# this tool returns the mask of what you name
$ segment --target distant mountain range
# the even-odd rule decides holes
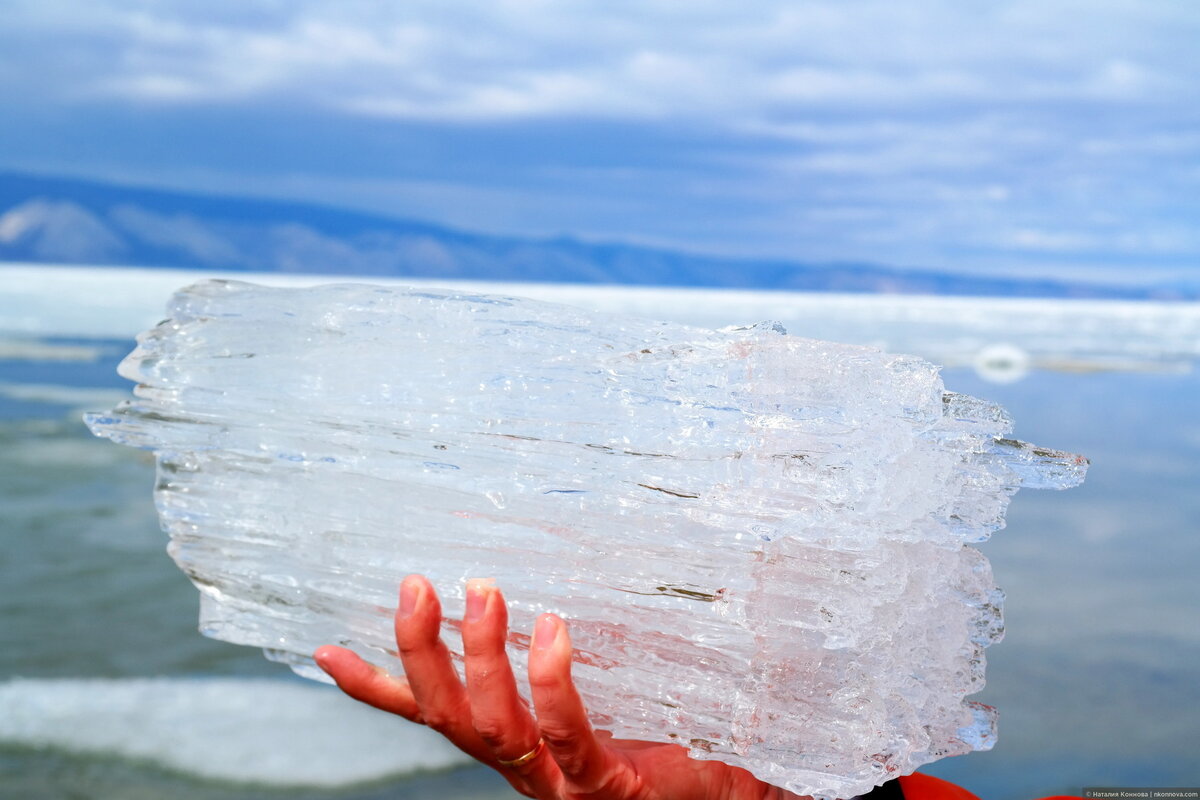
[[[569,238],[538,239],[470,233],[430,223],[295,202],[175,192],[72,179],[0,172],[0,261],[122,265],[127,266],[489,280],[696,286],[814,291],[1046,297],[1197,299],[1197,291],[1180,287],[1116,287],[1032,279],[958,275],[861,263],[812,264],[783,260],[718,257],[616,243],[588,243]]]

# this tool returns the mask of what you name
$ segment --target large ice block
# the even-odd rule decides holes
[[[594,313],[516,298],[346,285],[290,290],[211,280],[178,292],[163,323],[143,336],[119,371],[136,382],[135,399],[87,420],[95,434],[157,453],[156,501],[174,559],[201,591],[201,631],[226,641],[258,646],[308,677],[321,677],[308,656],[319,645],[337,642],[395,673],[401,672],[389,624],[399,580],[411,571],[429,574],[445,598],[444,638],[456,652],[465,577],[496,577],[512,605],[512,659],[522,686],[526,637],[536,615],[551,609],[567,618],[578,649],[575,676],[596,725],[621,737],[681,743],[697,758],[723,760],[800,793],[845,798],[941,757],[992,746],[993,710],[965,699],[984,685],[984,648],[1002,637],[1001,601],[986,558],[972,546],[1002,526],[1007,503],[1018,487],[1064,488],[1082,481],[1087,460],[1010,440],[1011,420],[994,404],[945,391],[936,367],[917,358],[793,337],[772,323],[715,331]]]

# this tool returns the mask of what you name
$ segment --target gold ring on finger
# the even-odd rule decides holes
[[[545,742],[544,738],[539,738],[538,742],[531,750],[515,759],[509,760],[497,758],[498,763],[503,766],[509,768],[514,768],[522,766],[532,761],[537,758],[545,747]]]

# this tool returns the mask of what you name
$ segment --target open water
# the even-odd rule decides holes
[[[151,500],[153,466],[147,455],[92,438],[80,421],[81,410],[108,408],[128,391],[114,370],[131,341],[41,338],[7,339],[0,348],[0,735],[0,796],[30,798],[483,798],[516,796],[482,767],[453,768],[445,750],[414,727],[359,707],[264,660],[257,651],[205,639],[196,633],[197,594],[166,555]],[[1069,373],[1038,371],[1007,385],[983,381],[970,368],[945,371],[947,388],[997,400],[1014,414],[1018,438],[1087,455],[1093,464],[1085,486],[1066,492],[1022,492],[1013,500],[1007,529],[982,546],[1007,594],[1007,639],[989,650],[988,686],[977,698],[1000,708],[1000,741],[993,751],[943,761],[924,770],[956,781],[987,799],[1015,800],[1103,785],[1200,785],[1200,376],[1194,371]]]

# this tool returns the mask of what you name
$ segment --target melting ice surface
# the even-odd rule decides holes
[[[173,557],[202,593],[201,630],[218,639],[261,647],[306,677],[321,677],[309,658],[318,645],[339,642],[394,673],[402,672],[390,634],[398,582],[411,571],[429,574],[445,598],[444,639],[458,653],[464,578],[494,576],[512,605],[511,656],[522,686],[526,636],[536,615],[551,609],[567,618],[578,650],[574,674],[597,726],[621,737],[680,743],[696,758],[725,760],[799,793],[846,798],[938,758],[993,745],[993,710],[965,699],[984,685],[984,649],[1002,636],[1001,593],[977,544],[1003,525],[1007,503],[1018,487],[1067,488],[1083,480],[1087,460],[1012,440],[1010,418],[995,404],[945,391],[936,367],[918,358],[789,336],[771,323],[715,331],[594,313],[517,298],[347,285],[288,290],[209,280],[177,293],[162,324],[143,335],[119,371],[137,384],[136,398],[87,420],[96,434],[158,454],[156,501]]]

